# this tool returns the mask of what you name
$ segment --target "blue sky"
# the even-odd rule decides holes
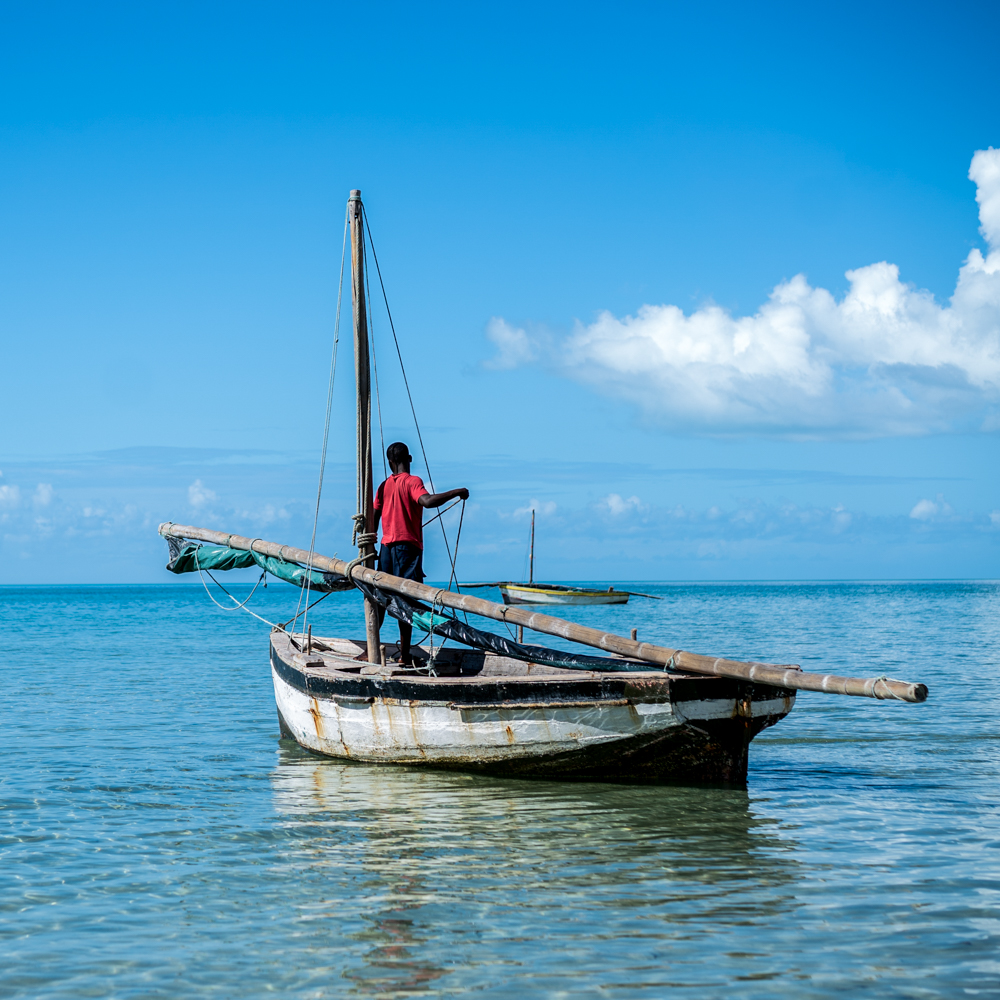
[[[539,508],[539,574],[552,579],[676,579],[997,576],[1000,535],[1000,225],[1000,161],[988,151],[1000,145],[1000,10],[989,4],[543,5],[125,4],[37,4],[0,12],[0,340],[0,583],[164,580],[159,520],[195,522],[300,544],[309,538],[346,194],[362,187],[437,485],[473,488],[461,546],[465,578],[520,575],[529,507]],[[321,523],[321,550],[347,553],[352,509],[350,355],[345,349],[335,398],[331,473]],[[414,439],[382,312],[374,310],[386,439]],[[427,549],[432,574],[445,566],[437,539]]]

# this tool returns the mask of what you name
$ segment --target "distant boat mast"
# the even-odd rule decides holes
[[[534,544],[535,540],[535,509],[532,507],[531,514],[530,547],[529,554],[529,584],[533,583]]]

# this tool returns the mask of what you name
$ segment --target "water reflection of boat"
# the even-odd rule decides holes
[[[768,972],[777,927],[786,936],[790,913],[800,904],[794,890],[801,873],[794,838],[756,811],[744,789],[525,781],[415,768],[372,768],[308,754],[290,740],[282,740],[269,777],[292,897],[282,897],[285,920],[289,903],[325,935],[314,964],[328,968],[325,995],[397,996],[541,995],[540,981],[558,985],[544,995],[592,995],[596,979],[612,994],[667,996],[672,982],[724,954],[744,972]],[[735,958],[755,935],[772,942],[758,960]],[[593,963],[602,963],[612,982],[595,975]]]
[[[508,879],[522,874],[531,882],[543,871],[558,877],[559,871],[581,861],[580,852],[613,884],[625,884],[632,877],[669,872],[669,880],[692,878],[719,884],[745,880],[752,869],[754,882],[776,885],[795,876],[791,855],[794,842],[774,834],[772,821],[756,816],[745,789],[522,781],[423,769],[374,769],[308,755],[290,740],[282,743],[278,765],[269,772],[276,810],[300,826],[305,849],[321,865],[357,864],[395,894],[415,899],[446,872],[459,881],[465,877],[458,860],[464,857],[483,877],[495,879],[497,891],[509,891]],[[397,878],[404,871],[418,881],[404,885]],[[433,890],[447,898],[450,886],[442,883]],[[654,864],[641,875],[634,864]]]

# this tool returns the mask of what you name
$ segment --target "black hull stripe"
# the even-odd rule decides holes
[[[405,677],[386,677],[375,675],[332,677],[304,672],[282,658],[272,644],[270,655],[272,668],[285,683],[308,696],[333,700],[356,701],[381,700],[446,703],[455,707],[502,703],[588,703],[621,702],[643,703],[746,699],[764,701],[794,696],[791,690],[724,678],[665,675],[661,678],[631,678],[621,674],[590,678],[545,679],[513,678],[454,679],[440,678],[433,686]]]

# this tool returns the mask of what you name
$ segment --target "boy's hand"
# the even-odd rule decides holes
[[[425,508],[435,508],[439,507],[453,499],[459,498],[466,501],[469,497],[469,490],[465,488],[460,488],[436,494],[424,494],[416,501],[419,505]]]

